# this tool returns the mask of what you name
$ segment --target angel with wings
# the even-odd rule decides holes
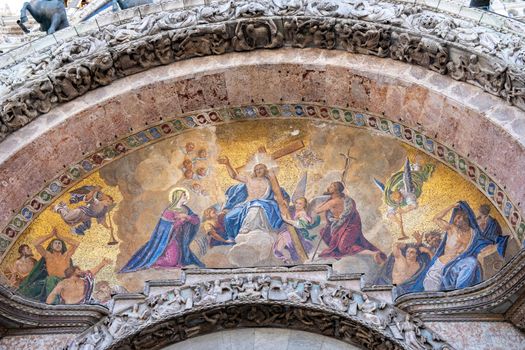
[[[374,178],[374,182],[379,189],[383,192],[384,200],[388,207],[387,217],[398,224],[401,230],[400,241],[409,238],[405,233],[403,221],[403,215],[417,209],[418,205],[417,200],[421,194],[423,185],[430,177],[434,169],[434,165],[429,163],[425,165],[421,168],[418,163],[412,164],[407,156],[404,166],[402,170],[392,175],[385,184]]]
[[[107,213],[114,207],[114,201],[112,197],[103,193],[100,186],[88,186],[81,187],[70,192],[70,204],[84,202],[86,203],[75,208],[70,208],[63,201],[56,205],[54,209],[68,225],[72,227],[72,232],[78,235],[84,235],[86,230],[90,228],[92,223],[92,219],[96,219],[98,223],[109,229],[111,229],[106,220]]]
[[[319,226],[320,222],[320,216],[310,214],[312,205],[308,205],[308,200],[302,196],[294,199],[294,207],[292,208],[292,217],[283,217],[283,221],[292,226],[295,227],[303,247],[307,254],[312,250],[313,246],[312,242],[316,237],[316,235],[310,235],[309,230]],[[274,255],[279,259],[287,263],[296,262],[300,260],[294,245],[289,231],[286,229],[279,233],[279,236],[274,244],[273,251]],[[290,257],[290,260],[285,254],[284,250],[287,250]]]
[[[304,172],[297,184],[291,199],[292,204],[290,208],[290,216],[283,216],[283,221],[287,224],[295,228],[305,252],[308,254],[312,251],[313,243],[317,236],[310,234],[310,230],[314,229],[320,225],[321,217],[315,213],[316,208],[327,200],[328,196],[322,196],[316,197],[308,201],[305,196],[307,185],[307,173]],[[286,263],[298,262],[300,260],[296,249],[287,225],[283,225],[275,242],[273,248],[273,253],[275,257]]]

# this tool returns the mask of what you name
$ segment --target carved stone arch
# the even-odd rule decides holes
[[[398,349],[452,349],[452,347],[424,325],[420,320],[414,319],[407,313],[389,304],[369,297],[365,294],[342,287],[308,280],[283,279],[278,277],[248,275],[244,277],[211,281],[178,287],[159,294],[147,296],[140,301],[135,300],[131,306],[104,318],[70,343],[66,349],[81,349],[88,345],[100,350],[111,349],[157,349],[201,335],[236,328],[270,327],[295,329],[324,335],[367,349],[391,350]]]

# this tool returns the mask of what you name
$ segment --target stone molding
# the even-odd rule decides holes
[[[525,285],[525,251],[522,251],[496,276],[476,286],[459,291],[409,294],[397,299],[394,305],[382,302],[387,309],[395,307],[425,322],[436,321],[499,321],[508,320],[520,329],[524,330],[525,308],[523,289]],[[112,314],[105,307],[94,305],[47,305],[27,300],[3,286],[0,286],[0,311],[3,316],[0,325],[0,331],[5,335],[79,333],[94,325],[107,323],[110,318],[104,317]],[[174,280],[157,280],[146,282],[143,293],[114,295],[114,301],[119,304],[143,304],[159,298],[158,290],[185,289],[195,288],[186,284],[189,276],[198,280],[210,278],[215,274],[217,279],[229,274],[233,276],[244,275],[270,276],[275,275],[271,279],[280,278],[274,274],[326,273],[326,280],[333,283],[340,281],[347,284],[350,280],[356,280],[357,276],[346,276],[334,274],[331,268],[325,265],[307,265],[290,267],[273,267],[209,270],[188,269],[184,271],[180,279]],[[121,314],[130,308],[113,307],[113,314]],[[356,295],[362,296],[362,292],[351,291]],[[196,284],[202,287],[210,282]],[[374,290],[365,290],[371,294]],[[307,302],[312,303],[311,299]]]
[[[0,88],[0,140],[61,103],[73,100],[89,91],[123,77],[158,66],[194,57],[255,50],[287,47],[335,49],[393,59],[418,65],[479,87],[487,92],[505,99],[520,108],[525,110],[525,85],[523,36],[515,33],[495,30],[484,24],[434,12],[418,4],[366,1],[357,4],[335,1],[308,2],[300,0],[267,0],[256,2],[233,2],[198,6],[182,9],[175,3],[157,4],[110,15],[74,28],[79,37],[67,37],[69,30],[57,44],[54,36],[48,36],[31,44],[32,52],[25,46],[6,54],[0,76],[3,84]]]
[[[518,328],[523,331],[525,331],[525,293],[522,293],[521,295],[512,306],[505,314],[505,318],[508,320]]]
[[[341,287],[308,280],[249,274],[245,276],[239,276],[183,286],[155,295],[149,295],[141,302],[134,301],[132,306],[104,318],[70,343],[66,349],[156,349],[200,335],[230,328],[249,327],[284,327],[318,333],[369,349],[453,349],[417,319],[413,319],[410,315],[388,304],[369,297],[365,294]]]
[[[475,286],[459,290],[447,292],[432,292],[408,294],[399,297],[396,301],[396,306],[425,321],[445,321],[454,319],[458,321],[479,320],[490,320],[499,321],[507,319],[519,328],[525,329],[525,250],[522,250],[500,271],[493,277]]]
[[[97,305],[48,305],[28,300],[18,295],[4,286],[0,284],[0,313],[2,316],[0,319],[0,334],[5,335],[46,334],[53,333],[79,333],[97,322],[104,316],[108,314],[108,310],[104,307]]]

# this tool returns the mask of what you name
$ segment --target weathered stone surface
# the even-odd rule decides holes
[[[58,105],[82,96],[87,92],[133,74],[159,66],[191,58],[260,49],[272,49],[285,47],[334,49],[392,59],[417,65],[408,71],[408,75],[419,80],[426,79],[437,90],[448,88],[449,82],[437,76],[427,77],[431,70],[468,83],[500,97],[521,108],[525,108],[525,93],[524,52],[519,43],[523,38],[515,34],[501,33],[485,26],[444,14],[433,13],[413,4],[366,1],[361,3],[343,2],[278,2],[266,0],[259,3],[231,2],[224,4],[211,4],[189,9],[181,9],[176,6],[165,12],[157,12],[148,7],[143,9],[142,17],[121,23],[118,16],[101,16],[103,27],[99,30],[84,23],[76,29],[84,36],[49,46],[49,53],[21,54],[26,58],[18,62],[8,65],[0,71],[0,135],[2,139]],[[320,103],[324,88],[319,80],[302,73],[303,98]],[[185,106],[183,95],[192,96],[192,101],[198,105],[201,92],[186,86],[179,98],[184,110],[196,106]],[[225,96],[218,91],[210,91],[217,104]],[[355,98],[363,95],[354,88]],[[487,54],[497,58],[489,60]]]
[[[53,350],[67,345],[67,342],[75,336],[75,334],[55,334],[51,335],[31,335],[15,336],[5,337],[0,340],[0,349],[34,350],[35,349],[49,350]]]
[[[502,350],[517,350],[522,349],[525,342],[525,336],[517,330],[510,324],[506,322],[428,322],[429,327],[437,331],[444,337],[449,340],[452,345],[459,349],[472,350],[491,350],[495,349]]]

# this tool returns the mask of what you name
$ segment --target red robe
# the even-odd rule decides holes
[[[330,211],[327,214],[328,223],[321,231],[321,237],[328,247],[321,252],[320,257],[332,257],[338,259],[347,255],[354,255],[364,250],[377,251],[381,251],[365,238],[362,232],[362,226],[360,216],[356,208],[355,201],[349,197],[344,197],[344,211],[339,219],[335,219]]]

